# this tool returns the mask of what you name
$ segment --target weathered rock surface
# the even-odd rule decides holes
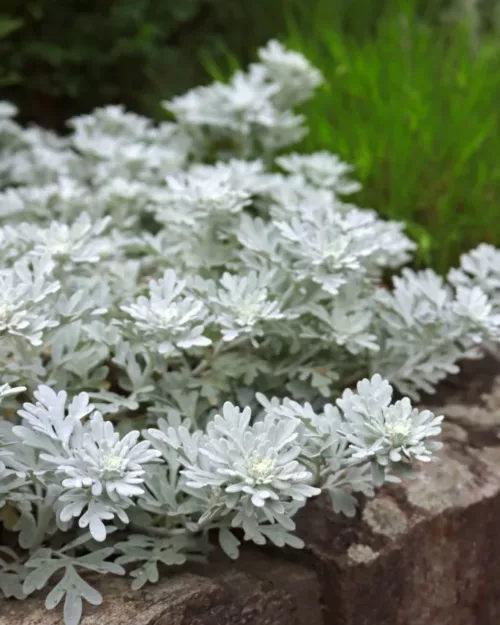
[[[299,516],[299,532],[307,544],[304,552],[265,552],[249,549],[237,563],[222,562],[169,575],[158,584],[133,594],[126,580],[114,579],[104,580],[101,587],[106,601],[98,609],[86,609],[82,625],[494,625],[500,624],[500,396],[500,379],[491,375],[487,395],[471,397],[470,387],[455,386],[448,389],[446,406],[436,409],[448,417],[443,434],[444,445],[439,462],[425,466],[413,482],[384,488],[375,499],[362,503],[356,519],[342,519],[333,513],[326,499],[321,498],[311,503]],[[0,606],[0,625],[62,625],[60,613],[44,611],[42,599],[35,597],[24,602],[4,601]]]
[[[319,588],[314,570],[301,565],[273,559],[263,554],[249,552],[237,563],[215,564],[205,570],[172,574],[157,584],[148,586],[137,592],[131,592],[129,581],[116,577],[103,580],[100,588],[104,596],[104,603],[95,609],[87,605],[80,625],[322,625],[323,621]],[[47,612],[43,605],[43,600],[35,597],[21,602],[11,600],[0,603],[0,625],[62,625],[61,613],[57,610]]]

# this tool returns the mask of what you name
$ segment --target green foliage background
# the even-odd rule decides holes
[[[481,21],[474,22],[475,16],[448,13],[449,19],[439,21],[435,12],[425,21],[427,4],[394,0],[375,19],[370,30],[354,18],[348,5],[336,2],[335,9],[325,15],[326,3],[320,3],[315,18],[315,38],[310,37],[299,20],[290,20],[287,43],[302,52],[325,73],[326,86],[305,108],[310,132],[301,149],[307,150],[329,149],[356,166],[357,175],[364,188],[355,200],[359,205],[372,207],[388,218],[405,220],[411,235],[419,244],[419,261],[444,272],[456,262],[461,253],[483,242],[500,246],[500,34],[490,30],[491,22],[485,18],[492,13],[481,14]]]
[[[0,7],[0,80],[1,96],[17,103],[25,120],[32,120],[50,126],[60,126],[69,115],[88,111],[97,105],[120,102],[132,109],[150,115],[158,114],[160,101],[209,79],[199,57],[201,50],[209,50],[216,56],[222,43],[235,52],[244,64],[250,58],[256,47],[274,35],[284,21],[280,0],[254,0],[247,2],[226,0],[3,0]]]
[[[456,263],[460,254],[484,242],[500,247],[500,28],[500,1],[484,0],[471,12],[471,0],[318,0],[309,4],[286,9],[287,25],[284,43],[301,52],[324,73],[326,85],[302,108],[310,131],[298,151],[331,150],[353,165],[364,189],[352,199],[362,207],[372,207],[386,217],[406,222],[409,233],[419,244],[417,267],[430,266],[443,274]],[[205,65],[214,77],[225,80],[238,64],[238,56],[228,51],[224,63],[219,64],[209,57]]]

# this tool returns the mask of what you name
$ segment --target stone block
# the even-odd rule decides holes
[[[347,519],[334,514],[326,497],[318,498],[299,514],[298,531],[307,546],[302,552],[247,549],[241,559],[234,563],[223,560],[166,575],[158,584],[133,593],[127,580],[105,577],[100,583],[106,601],[98,608],[86,608],[83,625],[498,625],[500,620],[500,380],[488,370],[490,377],[486,385],[483,375],[474,395],[469,384],[449,382],[445,394],[432,400],[441,406],[434,409],[447,417],[443,432],[444,445],[438,461],[422,466],[414,481],[383,487],[374,500],[362,501],[356,519]],[[0,625],[62,625],[60,612],[46,612],[41,598],[36,596],[23,602],[5,601],[0,605]]]

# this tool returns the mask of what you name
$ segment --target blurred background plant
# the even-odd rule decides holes
[[[418,263],[444,272],[457,261],[459,254],[484,241],[500,246],[500,2],[468,0],[456,2],[433,0],[338,0],[334,2],[319,0],[301,8],[299,4],[287,10],[286,44],[302,53],[324,73],[326,80],[324,87],[303,109],[310,131],[299,149],[306,152],[326,149],[337,153],[346,161],[353,164],[363,188],[353,199],[358,205],[374,208],[386,217],[406,221],[409,232],[419,245]],[[206,65],[213,76],[222,79],[234,68],[238,57],[228,51],[224,65],[217,64],[207,53]]]
[[[2,96],[16,102],[24,119],[59,128],[70,115],[88,112],[95,106],[111,103],[123,103],[130,108],[148,115],[160,115],[160,101],[209,79],[198,54],[202,48],[217,49],[222,43],[237,54],[243,64],[251,58],[256,48],[274,35],[277,24],[285,22],[280,0],[254,0],[250,3],[227,0],[63,0],[3,0],[0,4],[0,85]]]
[[[121,102],[133,110],[155,117],[164,114],[158,103],[212,78],[225,80],[231,71],[254,58],[255,49],[273,36],[306,55],[324,74],[327,82],[314,99],[303,107],[310,131],[298,151],[330,150],[354,165],[363,188],[352,200],[364,207],[372,207],[389,218],[404,220],[419,246],[418,262],[444,273],[460,254],[483,241],[500,246],[500,0],[281,0],[161,0],[65,0],[4,0],[0,13],[0,86],[3,97],[18,104],[23,119],[62,129],[65,118],[105,103]]]

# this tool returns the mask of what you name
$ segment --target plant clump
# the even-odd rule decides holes
[[[0,517],[10,546],[0,546],[0,588],[6,597],[22,598],[49,585],[46,606],[49,610],[64,602],[65,625],[78,625],[84,601],[98,605],[103,597],[87,582],[85,573],[130,574],[134,589],[158,580],[161,568],[206,555],[212,534],[229,557],[236,558],[242,540],[300,547],[293,517],[308,499],[326,491],[336,512],[354,515],[357,493],[371,496],[375,487],[410,474],[413,463],[431,461],[443,418],[410,403],[457,369],[457,359],[478,356],[481,343],[494,344],[500,334],[497,251],[481,246],[446,281],[429,271],[398,270],[410,260],[415,246],[403,233],[403,224],[385,221],[345,199],[358,188],[349,166],[327,152],[304,156],[282,152],[305,133],[303,120],[292,108],[311,95],[323,78],[303,57],[272,41],[247,72],[238,72],[229,83],[202,87],[164,104],[176,121],[157,124],[113,105],[70,120],[71,133],[62,138],[36,127],[23,128],[14,121],[15,110],[7,102],[0,105],[0,256],[0,352],[2,415],[0,422]],[[387,273],[395,274],[391,289],[384,282]]]

